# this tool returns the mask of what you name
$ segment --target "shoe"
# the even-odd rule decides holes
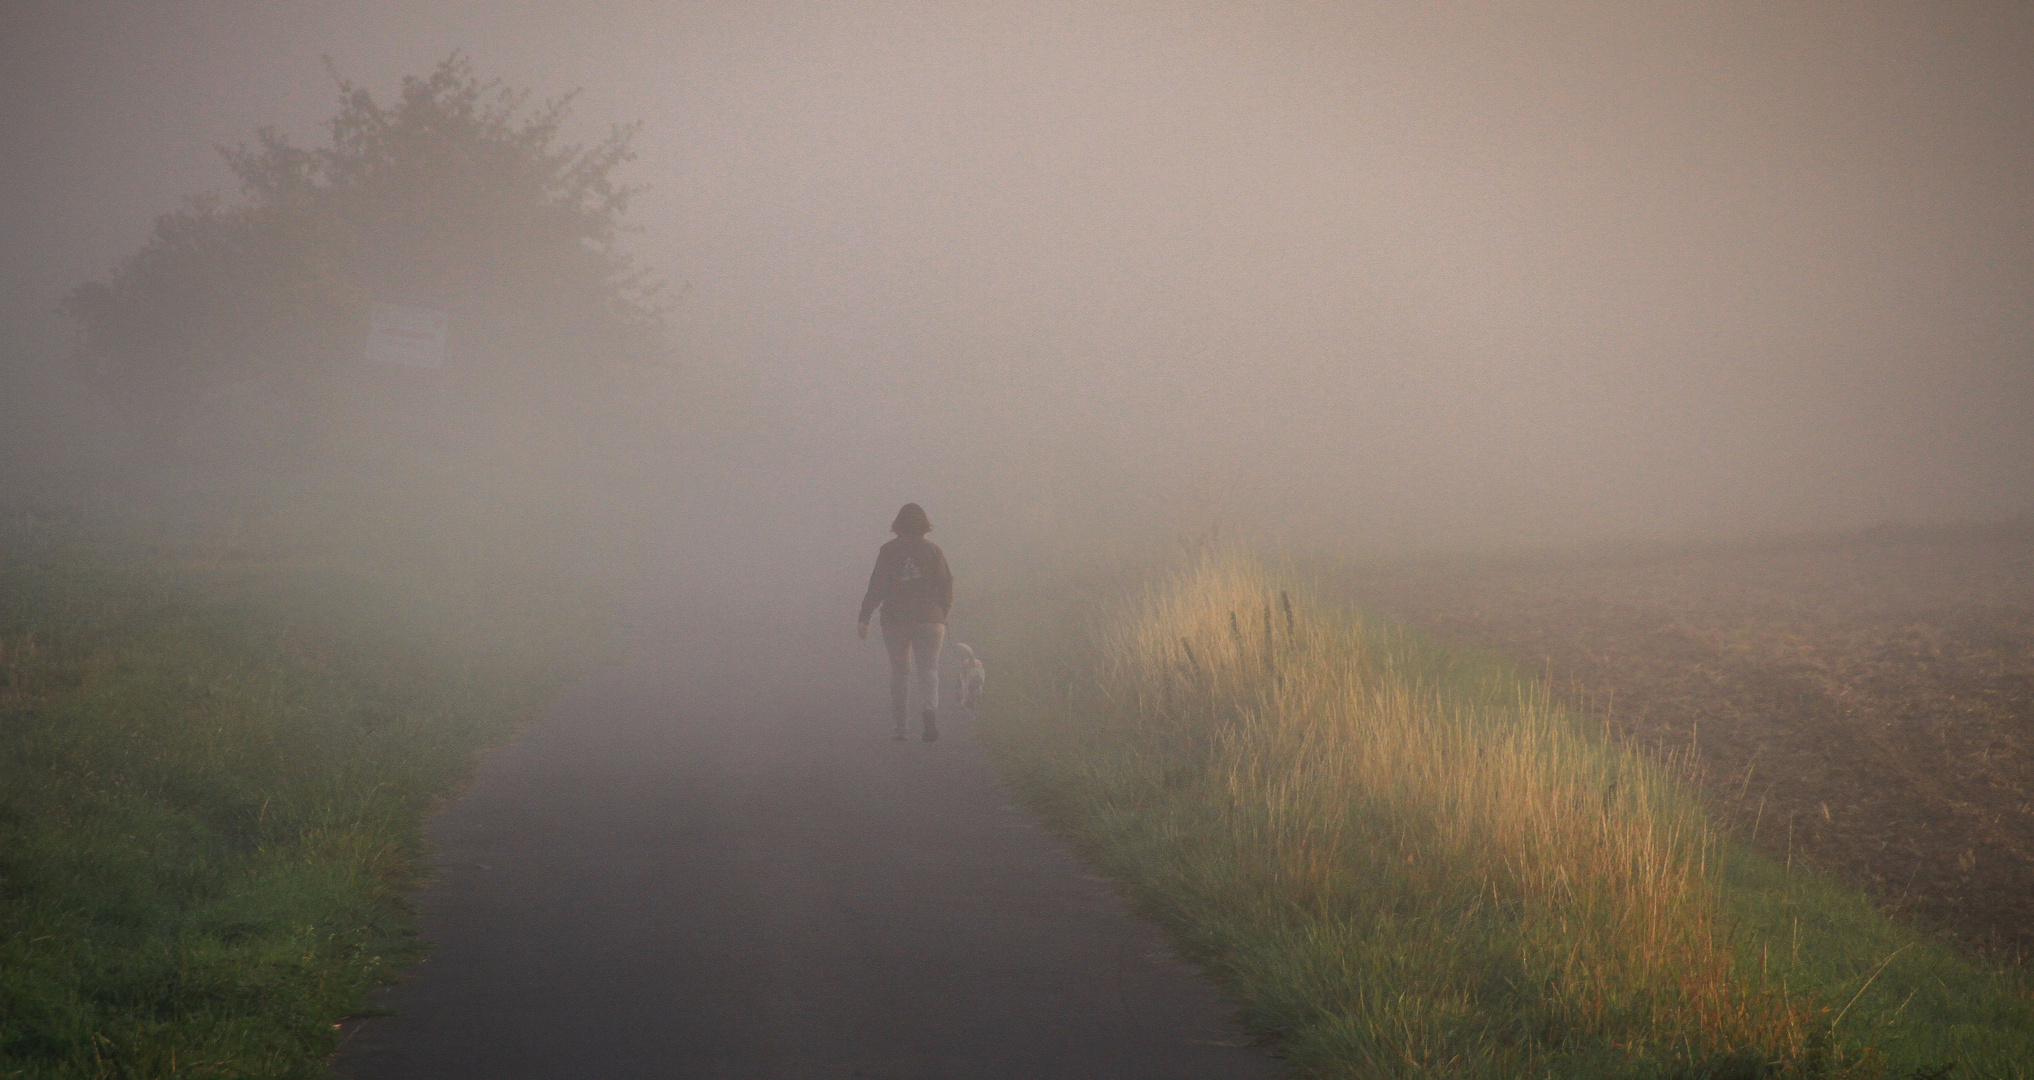
[[[936,717],[933,710],[928,709],[922,713],[923,729],[922,739],[926,742],[936,741],[938,737],[938,731],[936,725]]]

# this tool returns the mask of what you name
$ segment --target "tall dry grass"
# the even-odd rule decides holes
[[[1187,931],[1210,963],[1243,989],[1253,1020],[1275,1033],[1303,1070],[1350,1075],[1826,1075],[1848,1070],[1817,1034],[1828,1021],[1810,1001],[1738,976],[1709,871],[1719,844],[1679,762],[1646,758],[1556,709],[1543,688],[1329,610],[1240,550],[1209,550],[1093,619],[1092,679],[1102,699],[1057,743],[1063,769],[1110,776],[1087,815],[1092,847],[1113,850],[1118,872],[1141,878],[1154,905]]]

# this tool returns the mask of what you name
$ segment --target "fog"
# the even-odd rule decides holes
[[[330,69],[382,97],[459,49],[480,74],[549,95],[579,87],[576,135],[639,120],[631,250],[671,282],[672,421],[641,444],[655,491],[613,493],[666,516],[676,555],[729,576],[851,592],[899,502],[925,503],[964,576],[967,554],[1222,522],[1255,535],[1396,549],[1715,535],[2013,517],[2034,511],[2034,14],[2024,3],[1383,4],[1102,2],[1016,3],[11,3],[0,16],[0,238],[9,457],[13,462],[118,456],[91,388],[67,364],[76,331],[54,307],[77,284],[110,274],[187,195],[237,192],[214,146],[246,143],[266,123],[315,144],[338,99]]]

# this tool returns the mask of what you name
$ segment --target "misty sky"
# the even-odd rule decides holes
[[[265,122],[312,143],[337,98],[319,55],[383,98],[457,48],[483,73],[548,94],[580,86],[585,131],[641,119],[637,251],[680,287],[672,325],[715,452],[715,498],[759,524],[861,520],[871,540],[904,497],[954,515],[1083,513],[1119,503],[1217,511],[1372,541],[1464,543],[1998,518],[2034,507],[2034,4],[2006,3],[676,3],[285,2],[15,3],[0,8],[1,310],[12,350],[61,350],[69,331],[50,309],[73,284],[110,271],[184,195],[232,189],[213,145],[244,141]]]

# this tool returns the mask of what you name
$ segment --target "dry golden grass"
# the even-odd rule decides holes
[[[1800,860],[1763,856],[1712,815],[1717,794],[1684,741],[1674,753],[1599,714],[1575,709],[1506,659],[1360,618],[1332,603],[1348,593],[1305,587],[1241,549],[1197,551],[1186,565],[1156,576],[1133,564],[1124,574],[1149,586],[1111,601],[1103,578],[1064,574],[1048,589],[1034,573],[1006,597],[988,653],[1004,658],[987,728],[1017,792],[1237,996],[1245,1020],[1305,1076],[1773,1080],[1785,1077],[1925,1078],[2034,1076],[2034,986],[1914,929]]]
[[[1207,877],[1193,887],[1263,909],[1299,936],[1335,937],[1362,921],[1365,946],[1399,950],[1399,975],[1347,973],[1323,1021],[1345,1056],[1419,1075],[1499,1075],[1577,1054],[1682,1068],[1731,1054],[1769,1063],[1799,1058],[1809,1046],[1813,1005],[1732,977],[1732,951],[1706,870],[1718,841],[1677,765],[1639,756],[1558,710],[1545,691],[1503,672],[1450,669],[1450,658],[1326,609],[1237,550],[1209,552],[1095,620],[1099,687],[1107,704],[1102,731],[1117,751],[1090,758],[1084,767],[1144,770],[1153,786],[1191,793],[1220,822],[1224,869],[1180,868]]]

